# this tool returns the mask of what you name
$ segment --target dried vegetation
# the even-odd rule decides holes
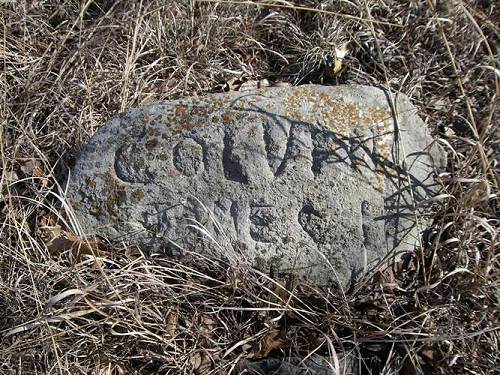
[[[310,358],[317,354],[328,357],[334,369],[343,356],[354,357],[361,371],[374,374],[419,373],[494,373],[499,367],[499,197],[499,70],[500,8],[496,1],[373,0],[332,1],[214,1],[176,0],[110,1],[45,0],[0,2],[1,149],[0,234],[0,373],[11,374],[229,373],[237,362],[265,357]],[[272,83],[377,84],[409,95],[448,153],[448,171],[440,175],[444,192],[424,210],[434,223],[423,235],[422,248],[397,263],[382,267],[345,294],[275,279],[244,266],[238,269],[194,255],[192,264],[180,264],[161,257],[144,257],[139,250],[84,239],[64,202],[64,186],[60,186],[80,147],[106,119],[126,108],[165,99],[250,86],[265,79]],[[348,52],[339,66],[344,44]]]

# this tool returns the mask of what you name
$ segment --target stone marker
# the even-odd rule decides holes
[[[444,158],[408,99],[401,95],[392,109],[384,92],[377,88],[354,85],[329,87],[308,85],[292,88],[270,88],[248,92],[236,92],[166,102],[131,110],[116,117],[99,130],[84,149],[71,174],[68,196],[86,233],[139,245],[151,252],[164,252],[171,256],[183,256],[193,251],[216,257],[222,256],[232,262],[248,262],[267,273],[292,273],[321,285],[348,284],[392,250],[404,251],[415,247],[419,230],[415,224],[414,205],[432,196],[435,183],[432,176],[435,164]],[[394,124],[394,110],[398,112],[397,133]]]
[[[324,375],[347,374],[356,374],[361,373],[358,365],[358,361],[354,353],[338,353],[336,362],[332,357],[330,360],[322,356],[315,354],[308,355],[306,359],[296,358],[275,358],[271,357],[250,361],[246,359],[240,360],[235,368],[236,374],[255,375]],[[336,369],[335,365],[339,367]]]

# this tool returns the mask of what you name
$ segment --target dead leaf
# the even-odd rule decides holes
[[[423,350],[421,353],[423,357],[430,361],[433,361],[434,357],[434,351],[431,349],[426,349],[428,350]]]
[[[487,202],[490,195],[490,188],[487,181],[481,181],[470,186],[467,194],[463,198],[463,207],[475,207],[479,206],[483,203]]]
[[[83,240],[70,232],[62,230],[59,225],[47,229],[51,235],[49,240],[46,244],[47,248],[51,254],[61,254],[67,252],[69,252],[74,262],[78,263],[83,255],[98,255],[103,246],[98,241],[89,239]]]
[[[202,317],[201,325],[203,329],[210,333],[215,329],[217,325],[215,320],[208,315],[204,314]]]
[[[376,274],[379,284],[382,288],[382,290],[386,293],[394,293],[394,290],[398,289],[399,285],[396,280],[393,273],[392,269],[389,267],[385,269],[377,272]]]
[[[198,369],[201,365],[202,361],[202,357],[200,353],[198,352],[191,354],[190,359],[190,363],[194,370]]]
[[[40,212],[38,224],[37,228],[40,237],[44,243],[48,243],[54,238],[60,235],[61,228],[57,225],[58,219],[53,215],[44,210]],[[54,232],[57,231],[57,233]]]
[[[446,127],[445,130],[445,135],[450,138],[454,136],[455,136],[456,133],[455,132],[451,127]]]
[[[23,173],[28,176],[33,177],[41,177],[44,175],[42,166],[39,160],[33,159],[26,161],[20,168]]]
[[[195,374],[200,375],[208,374],[212,368],[212,364],[210,358],[207,354],[207,353],[203,351],[201,352],[196,352],[190,355],[190,362],[192,367]]]
[[[261,349],[256,357],[262,358],[268,356],[273,350],[277,350],[283,348],[286,344],[288,340],[286,335],[286,331],[282,329],[275,329],[262,338],[261,343]]]
[[[336,75],[342,70],[343,66],[343,60],[347,54],[348,52],[347,47],[347,43],[343,43],[339,48],[335,48],[335,59],[334,64],[332,70],[332,75]]]
[[[177,310],[172,310],[167,314],[166,321],[166,334],[170,337],[175,337],[178,324],[178,320],[179,314]]]
[[[281,281],[277,281],[270,295],[269,302],[279,304],[283,306],[287,303],[290,297],[289,298],[289,293],[286,289],[285,284],[286,286],[285,282]]]
[[[54,227],[56,224],[57,220],[55,216],[48,213],[47,210],[42,210],[43,214],[41,214],[40,219],[40,223],[42,226],[49,227]]]

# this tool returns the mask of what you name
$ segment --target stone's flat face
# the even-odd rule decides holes
[[[193,250],[239,262],[248,261],[266,272],[293,273],[324,286],[339,282],[345,286],[392,250],[405,250],[414,246],[417,234],[412,207],[433,193],[433,159],[440,159],[441,155],[407,98],[400,98],[397,102],[399,137],[395,137],[393,115],[384,92],[376,88],[359,86],[303,86],[295,88],[273,88],[251,92],[222,94],[161,103],[143,108],[133,109],[113,119],[98,131],[83,151],[72,173],[69,196],[81,225],[89,233],[141,245],[148,249],[181,256]],[[194,227],[204,227],[210,236]]]

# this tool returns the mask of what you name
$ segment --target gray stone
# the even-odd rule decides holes
[[[235,369],[235,373],[239,375],[331,375],[340,374],[351,375],[361,373],[358,365],[358,361],[353,353],[345,353],[345,355],[339,354],[336,361],[332,358],[328,358],[315,354],[310,355],[303,359],[294,357],[281,359],[270,357],[251,361],[244,359],[239,362]]]
[[[267,272],[293,274],[323,285],[339,282],[344,286],[370,268],[390,251],[405,251],[414,247],[419,231],[415,221],[415,205],[431,196],[434,190],[433,166],[444,159],[407,98],[400,94],[396,106],[399,132],[395,132],[394,113],[384,92],[378,88],[353,85],[329,87],[311,85],[292,88],[270,88],[243,93],[237,92],[171,101],[131,110],[116,117],[99,130],[84,149],[72,171],[68,195],[81,226],[88,233],[140,245],[151,252],[165,252],[171,256],[186,256],[192,251],[227,259],[232,263],[247,262]]]
[[[314,354],[305,359],[296,358],[280,359],[271,357],[253,361],[243,360],[235,367],[235,373],[239,375],[327,375],[344,374],[349,375],[358,373],[355,360],[351,357],[338,359],[339,368],[335,368],[335,361],[331,360],[330,362],[325,358]]]

